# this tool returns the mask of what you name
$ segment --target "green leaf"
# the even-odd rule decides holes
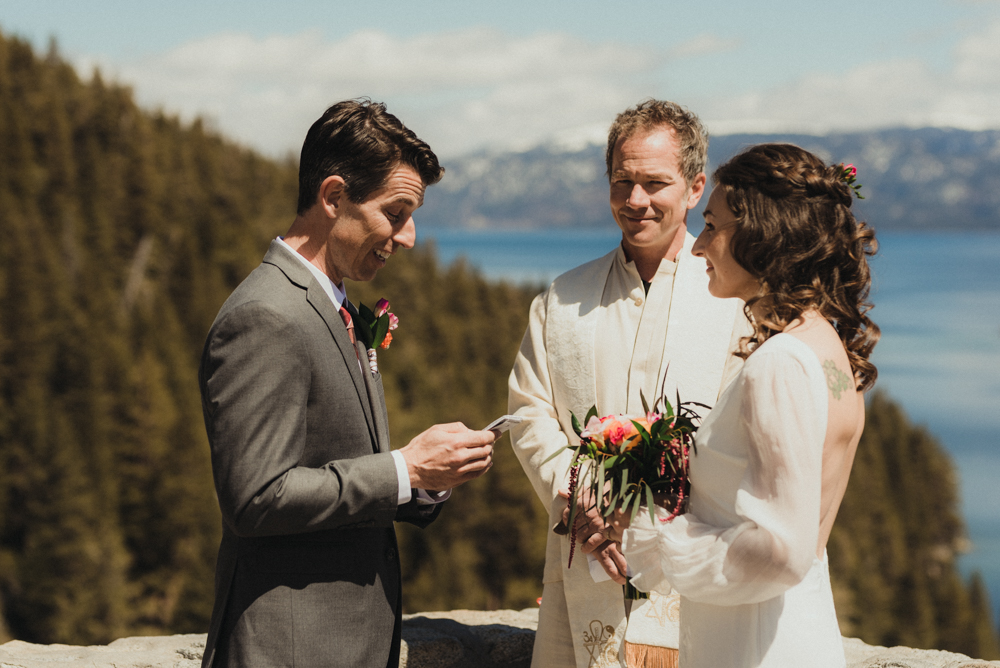
[[[648,443],[650,440],[650,433],[646,430],[644,426],[635,420],[630,420],[635,427],[643,439],[644,442]]]
[[[593,405],[587,413],[585,417],[584,424],[585,425],[589,422],[592,417],[599,417],[596,405]]]
[[[365,322],[371,328],[375,323],[377,319],[373,311],[368,307],[362,303],[358,305],[358,310],[359,314]]]
[[[641,504],[641,500],[642,496],[641,493],[636,493],[633,498],[632,509],[630,517],[630,523],[634,522],[639,510]]]
[[[649,511],[651,521],[655,525],[655,517],[654,508],[655,506],[653,494],[650,486],[646,485],[645,488],[646,495],[646,500]]]
[[[578,419],[571,410],[571,421],[572,427],[577,435],[580,436],[582,432],[582,428]]]
[[[643,407],[644,413],[648,415],[650,411],[648,405],[647,401],[641,389],[640,390],[640,397],[641,403]]]
[[[599,507],[603,507],[602,503],[604,498],[605,476],[605,469],[603,465],[597,467],[598,469],[597,474],[598,480],[597,489],[595,490]]]
[[[572,446],[565,446],[564,448],[560,448],[556,450],[553,454],[546,458],[542,463],[543,465],[551,461],[557,457],[561,454],[563,450],[575,451],[576,448]]]
[[[606,469],[610,469],[616,464],[620,457],[620,456],[616,455],[608,458],[604,460],[603,467]]]
[[[390,323],[388,314],[383,314],[383,316],[379,317],[373,331],[373,347],[380,345],[384,341],[385,337],[389,330]]]
[[[354,320],[354,329],[356,338],[364,344],[366,348],[373,348],[373,335],[370,326],[360,318],[359,318]]]

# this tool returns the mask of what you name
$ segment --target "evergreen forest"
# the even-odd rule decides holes
[[[128,636],[206,631],[212,606],[214,562],[221,532],[196,377],[202,342],[221,303],[262,257],[271,238],[287,229],[296,209],[296,164],[265,159],[194,122],[137,107],[130,90],[94,74],[84,80],[55,50],[37,54],[26,41],[0,34],[0,640],[93,644]],[[912,424],[890,397],[875,392],[850,485],[828,548],[842,632],[870,643],[947,649],[987,659],[1000,657],[987,591],[978,576],[963,580],[954,561],[965,540],[954,469],[934,436]],[[395,256],[372,283],[348,285],[352,300],[370,304],[385,296],[401,321],[390,349],[380,355],[394,445],[398,447],[433,423],[459,420],[478,428],[506,411],[506,382],[536,289],[488,282],[460,261],[448,267],[437,262],[431,244]],[[540,595],[547,519],[504,436],[489,474],[458,489],[436,522],[424,531],[400,525],[405,611],[531,607]]]

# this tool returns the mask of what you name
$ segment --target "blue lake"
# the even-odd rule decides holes
[[[904,407],[912,421],[926,425],[950,452],[961,480],[962,507],[973,549],[959,560],[962,572],[980,571],[990,590],[996,619],[1000,617],[1000,234],[970,233],[880,233],[880,251],[873,261],[872,318],[882,329],[882,337],[872,357],[879,370],[878,386]],[[619,240],[618,230],[576,232],[468,231],[432,230],[420,229],[420,241],[432,240],[442,261],[449,263],[461,257],[488,278],[523,284],[545,285],[562,272],[612,250]]]

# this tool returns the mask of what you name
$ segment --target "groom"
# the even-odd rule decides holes
[[[558,491],[568,489],[569,452],[547,462],[551,455],[577,439],[571,427],[571,412],[581,419],[595,403],[601,414],[642,414],[641,392],[651,403],[663,393],[670,400],[678,389],[683,400],[714,404],[721,391],[740,369],[741,361],[730,353],[746,330],[741,301],[713,299],[707,288],[706,261],[689,253],[695,238],[686,231],[687,214],[701,199],[706,186],[707,134],[696,116],[671,102],[648,100],[618,115],[610,129],[606,152],[611,212],[622,233],[622,242],[608,254],[559,276],[532,304],[527,329],[509,381],[509,411],[527,419],[511,431],[513,447],[538,496],[549,510],[550,526],[560,522],[566,503]],[[586,557],[578,553],[569,569],[570,544],[566,537],[550,533],[548,537],[541,609],[532,664],[534,668],[590,668],[624,665],[677,665],[678,597],[653,594],[649,600],[636,602],[627,621],[622,589],[627,566],[616,545],[599,534],[584,536]]]
[[[425,188],[439,181],[443,172],[432,150],[378,103],[351,101],[334,104],[308,131],[300,156],[298,213],[286,236],[273,241],[261,264],[241,283],[222,307],[207,338],[198,375],[223,528],[215,581],[215,604],[202,666],[398,666],[401,624],[400,573],[393,521],[407,521],[423,527],[434,519],[446,494],[422,490],[448,490],[485,472],[491,465],[493,432],[470,430],[460,423],[434,426],[391,453],[382,380],[353,329],[360,325],[356,308],[346,299],[343,278],[368,282],[399,248],[411,248],[415,238],[413,213],[422,203]]]

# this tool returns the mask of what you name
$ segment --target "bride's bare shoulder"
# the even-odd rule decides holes
[[[853,409],[856,404],[858,394],[856,390],[857,384],[846,352],[842,342],[832,324],[815,311],[809,311],[788,326],[783,332],[799,339],[813,350],[824,371],[831,399],[849,401]]]

